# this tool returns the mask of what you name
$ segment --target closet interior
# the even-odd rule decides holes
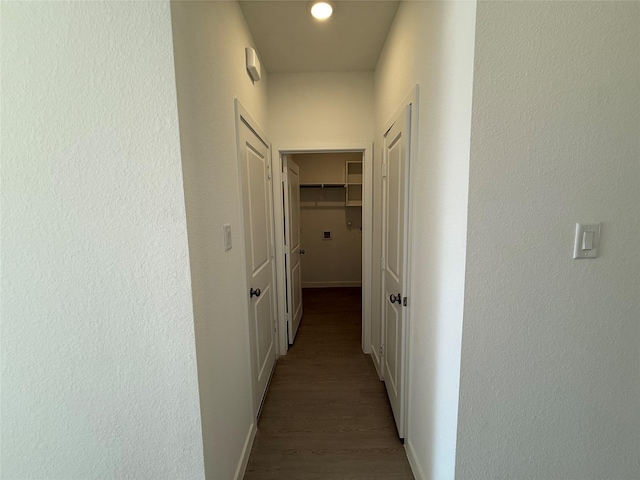
[[[347,287],[360,287],[362,283],[362,197],[363,165],[361,152],[344,152],[342,153],[311,153],[291,155],[291,159],[298,165],[300,176],[300,214],[301,244],[305,254],[302,260],[302,288]]]

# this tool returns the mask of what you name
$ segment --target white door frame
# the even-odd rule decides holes
[[[372,264],[372,250],[373,228],[372,224],[373,200],[372,194],[373,180],[373,142],[345,142],[343,143],[332,143],[283,145],[273,146],[272,151],[272,165],[274,209],[274,224],[276,252],[276,269],[278,300],[278,342],[280,355],[286,355],[288,348],[286,322],[285,273],[284,262],[284,212],[282,198],[282,156],[289,154],[312,153],[330,153],[361,152],[363,156],[363,190],[362,213],[362,349],[364,353],[370,353],[371,340]]]

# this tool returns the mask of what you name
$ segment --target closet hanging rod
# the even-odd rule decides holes
[[[346,188],[346,184],[342,183],[304,183],[306,184],[301,183],[300,186],[302,188]]]

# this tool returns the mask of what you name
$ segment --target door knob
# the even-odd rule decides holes
[[[305,250],[304,249],[300,249],[299,252],[302,256],[303,255],[305,254]]]
[[[402,300],[402,297],[400,293],[396,296],[392,294],[391,294],[389,299],[391,303],[396,303],[401,304]]]
[[[259,288],[255,290],[252,287],[250,290],[250,298],[254,296],[258,297],[261,295],[261,291]]]

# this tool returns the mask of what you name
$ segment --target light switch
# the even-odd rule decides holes
[[[600,237],[600,223],[581,224],[577,223],[576,228],[573,259],[585,259],[596,258],[598,255],[598,248]]]
[[[225,250],[226,251],[230,250],[232,248],[232,244],[231,225],[229,224],[224,224],[223,227],[224,242]]]
[[[594,232],[589,231],[585,231],[583,234],[582,249],[585,250],[591,250],[593,249],[593,245],[595,234]]]

